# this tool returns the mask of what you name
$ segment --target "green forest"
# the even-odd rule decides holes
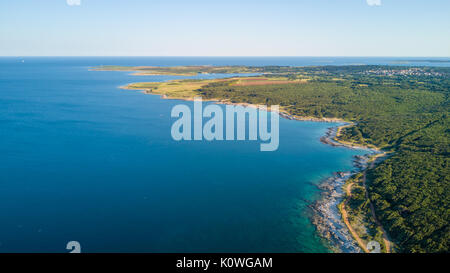
[[[282,106],[292,114],[301,116],[334,117],[354,122],[355,126],[343,130],[342,139],[362,144],[370,144],[392,152],[391,156],[368,172],[369,198],[375,206],[378,217],[387,230],[400,252],[448,252],[450,240],[450,221],[449,128],[449,104],[450,68],[421,67],[366,66],[324,66],[320,67],[264,67],[262,71],[266,77],[286,76],[292,79],[309,79],[307,83],[301,82],[282,84],[251,86],[236,86],[227,81],[208,84],[196,91],[206,98],[219,98],[237,102]]]

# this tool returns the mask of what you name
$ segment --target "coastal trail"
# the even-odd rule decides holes
[[[372,157],[369,166],[363,171],[362,182],[365,189],[366,189],[365,194],[366,199],[369,200],[370,208],[372,217],[377,225],[383,233],[383,241],[386,248],[386,253],[391,253],[391,242],[384,228],[378,220],[376,216],[374,207],[372,203],[369,198],[367,189],[366,184],[366,174],[368,169],[372,169],[375,165],[377,159],[386,155],[387,153],[383,152]],[[355,182],[352,182],[347,184],[345,188],[346,195],[346,199],[341,207],[341,212],[343,220],[349,231],[358,244],[365,253],[370,253],[365,243],[356,232],[351,225],[348,219],[348,213],[346,209],[347,204],[351,197],[351,189]]]
[[[349,183],[346,187],[346,189],[345,189],[347,197],[341,207],[341,212],[343,220],[349,231],[360,247],[365,253],[369,253],[370,252],[367,248],[364,242],[358,235],[354,229],[352,227],[348,219],[348,214],[345,208],[346,207],[351,195],[351,187],[352,187],[354,183]]]

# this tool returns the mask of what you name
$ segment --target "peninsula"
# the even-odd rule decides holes
[[[108,65],[94,68],[93,70],[100,71],[127,71],[134,72],[134,75],[164,75],[187,76],[194,76],[198,74],[213,74],[224,73],[228,74],[235,73],[257,73],[262,71],[262,67],[235,66],[209,66],[205,65],[197,66],[182,66],[168,67],[146,66],[120,66]]]

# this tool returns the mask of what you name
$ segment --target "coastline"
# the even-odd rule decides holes
[[[305,121],[327,122],[330,123],[345,123],[344,125],[336,127],[338,128],[353,125],[353,123],[337,118],[319,118],[311,116],[299,116],[290,114],[287,110],[280,107],[278,113],[281,117],[292,120]],[[148,89],[142,88],[129,88],[130,83],[126,85],[117,87],[120,89],[139,91],[145,94],[156,95],[160,96],[161,99],[175,100],[190,101],[194,101],[194,97],[183,97],[169,96],[164,94],[153,92]],[[209,99],[202,99],[202,101],[207,102],[216,102],[217,104],[232,105],[257,108],[260,109],[261,105],[252,104],[248,103],[236,102],[231,102],[231,101],[218,98],[213,98]],[[345,146],[350,147],[349,144],[337,143],[333,146]],[[365,146],[359,146],[355,145],[350,148],[360,148]],[[264,109],[267,111],[271,112],[271,109]]]
[[[358,149],[368,151],[363,155],[357,155],[353,157],[353,170],[346,172],[336,171],[333,176],[323,180],[318,186],[321,191],[320,198],[313,203],[310,207],[314,212],[311,220],[320,236],[325,239],[333,252],[345,252],[358,253],[369,252],[350,224],[347,219],[347,213],[344,207],[346,198],[351,197],[344,188],[348,179],[359,173],[364,173],[369,167],[369,163],[380,156],[384,154],[379,147],[364,145],[360,145],[338,139],[341,130],[347,127],[354,126],[356,123],[338,119],[322,119],[311,117],[299,117],[291,115],[287,113],[279,114],[285,118],[302,121],[331,122],[339,122],[344,124],[328,128],[324,136],[319,139],[322,143],[336,147],[344,147],[350,149]]]
[[[355,174],[362,173],[368,168],[372,157],[376,157],[383,152],[377,147],[360,145],[344,141],[338,139],[341,129],[354,125],[356,123],[337,118],[322,118],[292,115],[286,109],[280,108],[278,113],[281,117],[292,120],[337,123],[343,123],[341,125],[330,127],[325,134],[319,139],[322,143],[336,147],[344,147],[350,149],[359,149],[368,151],[364,156],[354,156],[353,163],[353,170],[346,172],[337,171],[330,177],[321,182],[318,187],[321,191],[320,198],[309,206],[314,212],[311,220],[317,231],[320,237],[327,241],[325,244],[334,252],[355,253],[360,253],[367,252],[367,249],[358,242],[359,241],[350,224],[346,223],[342,212],[340,206],[348,196],[344,189],[346,181]],[[165,94],[155,93],[148,89],[130,88],[128,83],[128,85],[118,87],[121,89],[140,91],[145,94],[155,95],[159,95],[161,99],[166,99],[188,101],[194,101],[194,97],[172,97]],[[203,100],[204,101],[214,102],[218,104],[231,105],[237,105],[247,107],[261,108],[260,105],[245,103],[232,102],[228,100],[215,98]],[[264,109],[267,111],[273,111],[270,109]]]
[[[335,139],[337,131],[341,128],[350,125],[346,124],[340,126],[329,128],[325,136],[320,139],[322,143],[338,147],[345,147],[351,149],[358,149],[367,150],[367,153],[363,155],[357,155],[353,157],[353,170],[346,172],[335,172],[333,176],[322,181],[317,187],[322,191],[319,198],[310,206],[314,213],[312,220],[320,236],[328,241],[330,247],[333,252],[346,252],[358,253],[367,252],[366,246],[362,245],[360,239],[348,222],[346,212],[342,207],[349,194],[344,188],[348,179],[359,173],[363,173],[369,166],[370,159],[382,153],[380,150],[371,148],[364,146],[359,146],[352,144],[341,143]]]

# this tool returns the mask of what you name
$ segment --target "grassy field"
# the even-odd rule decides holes
[[[200,89],[204,85],[214,82],[214,80],[173,80],[175,81],[163,82],[149,82],[133,83],[123,87],[125,89],[133,89],[142,90],[146,93],[151,94],[156,94],[164,96],[165,98],[176,99],[190,99],[199,94],[196,90]]]
[[[286,77],[272,77],[256,76],[254,77],[235,77],[223,79],[201,80],[194,80],[190,79],[180,80],[175,80],[164,82],[145,82],[133,83],[123,87],[125,89],[131,89],[142,90],[149,94],[156,94],[164,96],[164,98],[173,99],[191,99],[196,96],[201,96],[201,90],[203,87],[216,85],[233,87],[236,86],[261,86],[268,85],[291,84],[297,84],[306,83],[307,79],[290,79]],[[221,99],[221,97],[209,98],[210,99]]]

